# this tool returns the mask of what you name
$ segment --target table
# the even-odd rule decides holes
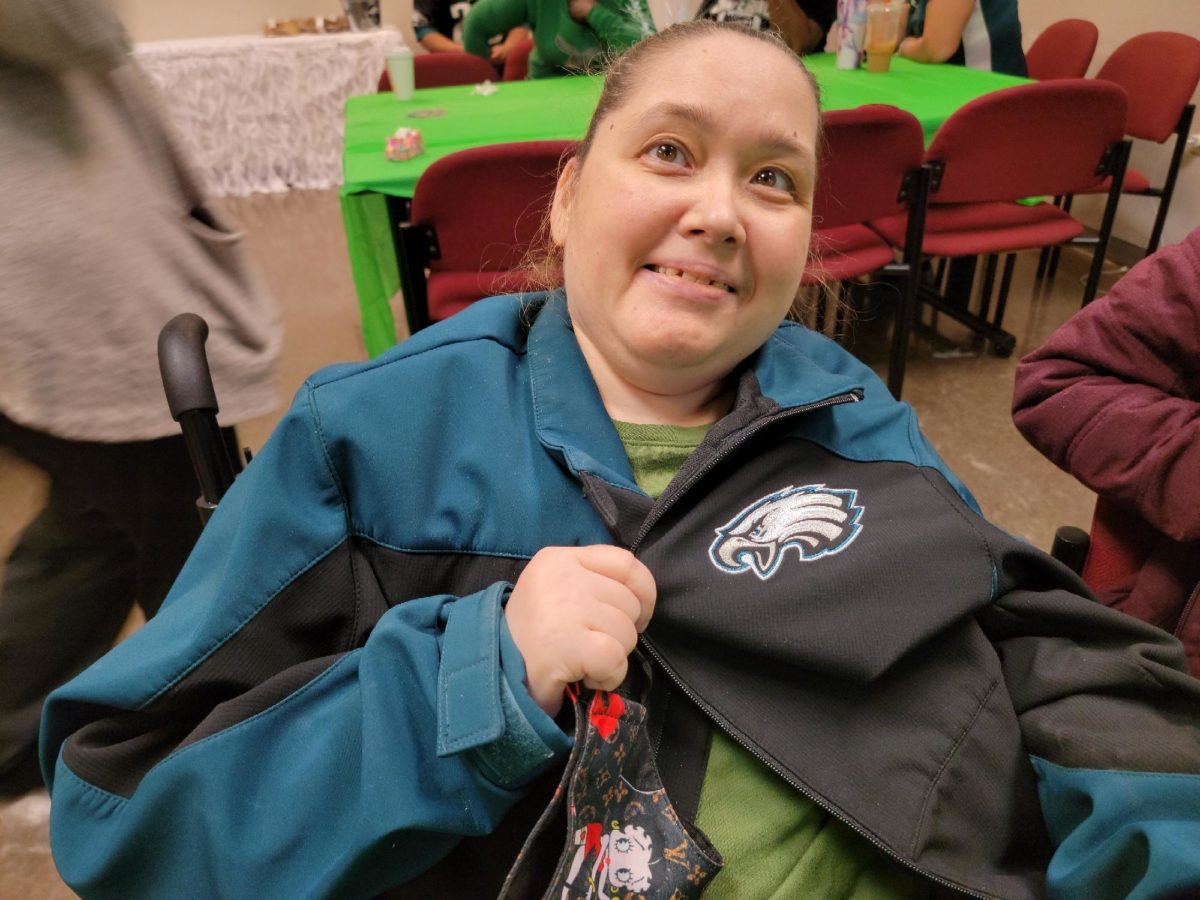
[[[395,324],[389,301],[399,289],[399,273],[392,236],[398,205],[387,198],[410,198],[420,173],[440,157],[469,147],[512,141],[582,138],[603,83],[598,75],[575,77],[499,84],[497,94],[482,97],[464,86],[417,91],[412,101],[399,102],[389,95],[350,98],[347,102],[341,202],[353,276],[359,299],[366,350],[372,357],[396,343]],[[823,109],[846,109],[869,103],[886,103],[912,112],[923,126],[927,142],[949,115],[967,102],[989,92],[1024,83],[1028,79],[954,66],[923,65],[901,58],[893,59],[891,72],[882,74],[836,69],[834,54],[815,54],[804,59],[821,87]],[[427,152],[406,162],[388,162],[384,155],[385,138],[401,125],[420,128]],[[445,114],[430,118],[410,118],[410,112],[438,108]]]
[[[268,38],[251,35],[141,43],[134,47],[134,57],[164,94],[170,115],[203,179],[207,192],[217,196],[286,191],[290,188],[327,188],[341,184],[342,112],[346,97],[375,90],[387,53],[403,42],[394,28],[375,31]]]

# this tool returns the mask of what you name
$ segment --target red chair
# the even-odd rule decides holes
[[[417,56],[414,60],[414,84],[416,89],[461,85],[477,84],[487,80],[496,81],[497,77],[496,69],[491,62],[473,54],[464,52],[439,52]]]
[[[488,80],[497,81],[497,71],[490,62],[476,55],[464,52],[424,53],[414,58],[414,89],[475,84]],[[383,92],[392,90],[390,77],[385,69],[380,79],[378,91]]]
[[[1098,27],[1090,21],[1079,19],[1065,19],[1048,26],[1034,41],[1026,53],[1026,60],[1029,77],[1040,81],[1067,78],[1081,78],[1085,76],[1093,57],[1098,40]]]
[[[1190,102],[1200,80],[1200,40],[1185,34],[1170,32],[1152,32],[1133,37],[1118,47],[1097,73],[1096,79],[1112,82],[1122,87],[1128,96],[1129,116],[1126,128],[1128,136],[1163,144],[1174,134],[1175,141],[1163,185],[1155,188],[1143,173],[1131,168],[1127,170],[1121,187],[1124,193],[1160,198],[1145,256],[1158,249],[1196,107]],[[1050,255],[1047,276],[1053,279],[1059,255],[1055,252]],[[1044,254],[1037,275],[1042,276],[1046,261]],[[1069,212],[1072,198],[1066,197],[1063,206]],[[1104,183],[1091,192],[1108,190]]]
[[[535,288],[518,268],[539,235],[561,166],[578,144],[572,141],[536,141],[475,147],[436,160],[419,178],[412,199],[411,220],[396,229],[397,255],[401,265],[401,285],[411,333],[454,314],[481,298]]]
[[[1016,202],[1019,198],[1065,194],[1094,189],[1112,174],[1119,186],[1128,156],[1129,142],[1124,138],[1126,107],[1124,92],[1115,85],[1093,80],[1068,79],[1022,85],[987,94],[963,106],[941,126],[925,154],[926,164],[932,168],[931,200],[924,224],[923,253],[939,257],[991,255],[977,315],[922,285],[917,298],[966,326],[989,341],[998,355],[1008,356],[1015,346],[1015,338],[1000,327],[1012,275],[1014,257],[1006,261],[994,322],[988,319],[995,254],[1058,245],[1082,234],[1083,226],[1064,211],[1047,202],[1029,206]],[[1110,189],[1085,293],[1085,302],[1094,297],[1119,198],[1119,189]],[[897,247],[905,246],[905,216],[895,215],[871,222],[871,226]]]
[[[1096,501],[1090,533],[1075,526],[1061,526],[1056,531],[1051,555],[1080,575],[1088,586],[1097,594],[1128,583],[1144,562],[1162,536],[1139,516],[1101,496]]]
[[[509,53],[505,61],[503,69],[502,80],[507,81],[513,81],[526,80],[528,73],[529,57],[534,47],[534,42],[533,38],[527,38],[515,46]]]
[[[915,305],[917,258],[896,263],[894,248],[865,224],[868,220],[912,210],[909,222],[916,230],[910,235],[906,246],[920,248],[919,232],[929,183],[922,165],[924,134],[920,124],[910,113],[885,105],[868,105],[854,109],[830,111],[823,115],[823,145],[814,199],[814,229],[811,254],[802,283],[824,285],[846,281],[879,270],[901,278],[901,296],[896,315],[889,361],[888,385],[894,396],[900,398]]]

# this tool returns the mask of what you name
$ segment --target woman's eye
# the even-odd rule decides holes
[[[795,191],[795,183],[788,174],[777,168],[766,168],[756,173],[752,180],[754,184],[790,193]]]
[[[655,145],[652,149],[653,156],[659,161],[671,164],[677,164],[684,162],[684,155],[682,150],[677,145],[668,142],[664,142]]]

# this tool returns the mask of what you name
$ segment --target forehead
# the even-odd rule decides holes
[[[716,126],[750,136],[758,126],[777,131],[786,130],[800,137],[815,137],[817,122],[816,98],[806,75],[786,50],[759,39],[734,32],[703,35],[670,47],[646,59],[632,80],[631,87],[617,111],[630,123],[643,117],[649,111],[665,103],[692,105],[713,111]]]

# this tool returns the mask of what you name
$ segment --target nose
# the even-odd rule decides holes
[[[720,170],[708,172],[708,177],[694,179],[688,205],[679,222],[679,229],[688,237],[701,239],[715,246],[740,246],[746,242],[746,230],[741,205],[740,186],[736,177]]]

